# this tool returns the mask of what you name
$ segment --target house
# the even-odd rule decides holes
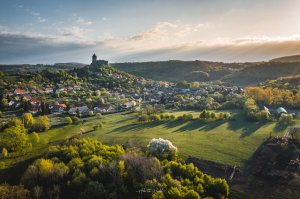
[[[41,100],[36,98],[32,98],[30,101],[30,102],[32,105],[36,105],[41,103]]]
[[[263,107],[264,109],[267,113],[271,114],[269,108],[268,108],[265,106]]]
[[[63,113],[67,107],[66,104],[57,104],[53,106],[53,111],[56,112]]]
[[[106,113],[111,112],[112,112],[113,108],[110,104],[104,104],[97,107],[94,107],[94,112]]]
[[[137,103],[134,101],[130,101],[125,103],[122,105],[122,108],[128,109],[133,107],[136,106]]]
[[[30,110],[29,111],[32,115],[36,115],[38,112],[38,108],[33,108]]]
[[[276,109],[276,114],[279,118],[282,114],[288,114],[288,112],[286,111],[287,110],[282,107],[280,107]]]
[[[76,115],[78,113],[82,115],[88,115],[89,111],[89,108],[86,106],[83,106],[79,107],[73,107],[69,109],[68,113],[71,115]]]
[[[14,105],[16,102],[12,100],[7,104],[10,106],[10,107]]]
[[[47,94],[49,94],[53,93],[53,88],[46,88],[44,92]]]
[[[25,90],[19,89],[15,89],[14,92],[15,95],[22,95],[27,94],[27,91]]]

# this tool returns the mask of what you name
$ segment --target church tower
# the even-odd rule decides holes
[[[95,52],[92,57],[92,63],[96,63],[97,59],[97,55],[96,57]]]

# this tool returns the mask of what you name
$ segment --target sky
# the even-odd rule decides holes
[[[40,63],[45,64],[68,62],[90,63],[92,54],[96,53],[99,59],[104,59],[110,62],[129,62],[175,60],[201,60],[231,62],[266,61],[276,57],[300,54],[300,0],[294,0],[105,0],[0,0],[0,64],[21,64],[25,63],[34,64]]]

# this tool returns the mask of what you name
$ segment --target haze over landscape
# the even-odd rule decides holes
[[[184,1],[176,0],[172,1],[162,0],[139,1],[135,0],[119,1],[115,0],[109,1],[98,1],[64,0],[42,1],[34,0],[20,1],[2,0],[0,10],[0,60],[1,64],[39,63],[50,64],[57,62],[71,62],[89,63],[90,52],[96,52],[112,62],[152,61],[177,59],[178,60],[202,60],[232,62],[259,61],[266,61],[276,57],[288,55],[300,54],[300,15],[299,10],[300,4],[299,0],[260,0],[254,1],[232,0],[225,1],[217,0],[190,0]]]

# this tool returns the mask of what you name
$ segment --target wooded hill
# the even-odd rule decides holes
[[[37,64],[35,65],[29,64],[3,65],[5,64],[0,65],[0,71],[3,71],[7,73],[17,73],[28,72],[41,71],[46,69],[55,70],[65,70],[67,71],[72,70],[75,68],[81,68],[87,65],[85,64],[79,63],[75,63],[71,62],[73,63],[56,63],[52,65]]]
[[[151,79],[178,82],[184,80],[191,82],[194,81],[214,81],[218,80],[235,85],[241,86],[254,85],[264,81],[289,76],[300,75],[300,62],[276,62],[272,61],[268,62],[238,63],[209,62],[207,61],[163,61],[159,62],[144,62],[122,63],[116,63],[111,65],[120,70],[136,75]]]

